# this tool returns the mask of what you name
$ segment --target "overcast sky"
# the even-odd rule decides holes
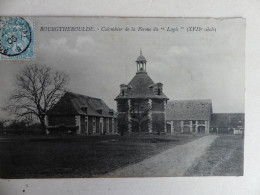
[[[245,20],[237,19],[220,20],[208,19],[136,19],[82,18],[48,18],[37,18],[35,24],[36,60],[18,61],[0,61],[0,104],[3,105],[3,101],[13,89],[13,77],[24,65],[36,63],[51,65],[56,69],[69,73],[71,80],[68,87],[73,92],[101,98],[111,107],[116,109],[115,97],[119,94],[119,84],[128,84],[137,71],[135,61],[141,49],[147,61],[147,72],[154,82],[163,82],[163,90],[170,100],[199,99],[212,99],[213,105],[213,112],[244,112],[244,95],[245,87],[244,83],[245,45]],[[42,32],[39,28],[48,26],[92,26],[96,28],[107,27],[152,27],[186,27],[191,26],[216,27],[216,32],[189,32],[185,30],[173,33],[164,31],[152,32],[102,32],[98,31],[92,32]],[[6,116],[4,112],[0,112],[0,117]]]

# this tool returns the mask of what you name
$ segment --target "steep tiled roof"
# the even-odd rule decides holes
[[[204,100],[182,100],[168,101],[166,108],[166,116],[167,120],[210,120],[211,115],[212,111],[212,101],[208,99]]]
[[[146,72],[137,72],[135,76],[133,78],[129,83],[128,86],[132,87],[128,95],[126,96],[122,96],[118,95],[116,98],[116,99],[135,98],[153,98],[164,99],[168,99],[162,91],[161,95],[156,95],[151,87],[151,86],[155,84]]]
[[[66,92],[62,98],[47,112],[47,115],[74,115],[78,114],[83,115],[98,116],[109,117],[113,117],[113,115],[109,112],[110,108],[107,106],[103,100],[96,98],[83,95],[70,92]],[[98,110],[102,110],[102,114],[98,111]]]

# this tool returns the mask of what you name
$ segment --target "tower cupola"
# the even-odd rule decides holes
[[[142,54],[142,50],[140,50],[140,54],[137,59],[136,61],[137,65],[137,72],[146,72],[146,64],[147,60],[145,58]]]

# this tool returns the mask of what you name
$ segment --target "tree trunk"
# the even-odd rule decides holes
[[[46,128],[45,124],[44,117],[39,117],[41,130],[42,130],[42,134],[46,134]]]
[[[141,124],[139,123],[138,127],[138,131],[141,132]]]

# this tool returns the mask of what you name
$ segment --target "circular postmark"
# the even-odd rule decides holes
[[[20,54],[24,52],[29,46],[31,42],[32,36],[30,25],[29,26],[28,22],[21,17],[2,17],[4,18],[0,18],[0,53],[7,56],[15,56]]]

